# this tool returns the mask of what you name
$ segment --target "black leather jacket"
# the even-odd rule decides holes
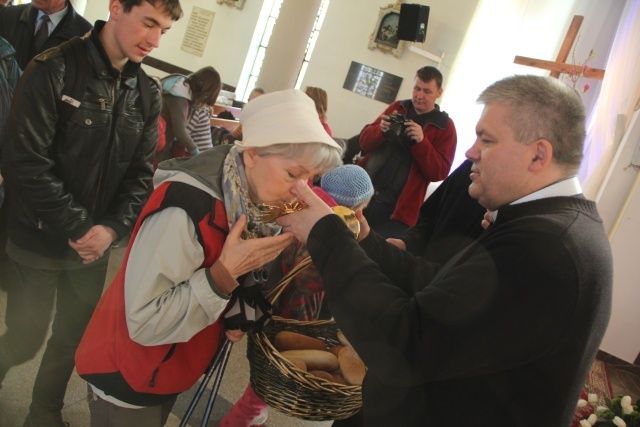
[[[155,152],[158,134],[158,118],[161,100],[159,88],[150,78],[145,82],[151,86],[151,103],[147,123],[142,117],[142,103],[136,77],[140,64],[129,62],[121,74],[112,68],[97,36],[103,24],[98,22],[94,31],[84,39],[88,51],[91,74],[80,106],[67,123],[58,122],[59,97],[64,86],[65,61],[58,47],[43,53],[30,63],[19,82],[6,130],[2,159],[2,169],[9,191],[9,237],[16,246],[55,258],[75,259],[76,254],[68,245],[68,239],[79,239],[95,224],[109,225],[122,237],[131,230],[147,198],[152,171],[151,162]]]

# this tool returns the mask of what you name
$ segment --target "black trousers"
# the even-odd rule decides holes
[[[7,297],[6,332],[0,339],[0,381],[8,369],[32,359],[40,349],[46,337],[55,300],[55,315],[52,325],[52,334],[48,341],[34,384],[30,413],[35,417],[39,414],[55,413],[59,414],[63,406],[67,385],[75,365],[74,360],[75,352],[103,290],[108,265],[107,260],[103,259],[84,268],[73,270],[40,270],[10,261],[15,271],[18,282],[9,287]]]

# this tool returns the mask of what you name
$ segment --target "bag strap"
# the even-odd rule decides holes
[[[73,115],[81,103],[90,74],[88,71],[89,65],[87,55],[86,48],[81,37],[74,37],[67,42],[60,45],[60,49],[65,59],[65,72],[64,87],[61,94],[61,104],[59,110],[60,122],[67,122]]]
[[[146,123],[149,117],[151,101],[151,97],[149,81],[150,78],[148,76],[140,66],[137,74],[138,86],[140,91],[140,95],[142,104],[142,111],[143,119]]]
[[[64,87],[61,94],[61,104],[59,112],[61,122],[67,122],[72,116],[80,105],[90,76],[89,68],[88,53],[81,37],[74,37],[67,42],[60,45],[60,49],[65,59],[65,72]],[[137,73],[137,81],[142,104],[142,115],[145,122],[149,119],[151,100],[151,95],[149,78],[141,66]]]

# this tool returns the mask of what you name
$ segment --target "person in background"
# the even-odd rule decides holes
[[[265,94],[265,90],[259,87],[254,87],[251,91],[248,97],[248,102],[250,102],[254,99],[260,96]],[[235,127],[231,133],[231,137],[235,140],[242,140],[242,123]]]
[[[166,146],[158,155],[158,160],[160,161],[175,157],[194,156],[205,150],[213,147],[211,135],[211,112],[220,91],[222,84],[219,73],[210,65],[199,70],[187,77],[179,74],[172,74],[161,79],[163,92],[163,99],[162,116],[166,124]]]
[[[0,150],[4,140],[4,129],[15,90],[17,86],[18,80],[22,72],[15,58],[15,50],[8,41],[0,37]],[[2,207],[4,196],[4,188],[2,175],[0,173],[0,208]],[[7,226],[3,223],[3,229]]]
[[[90,405],[92,426],[132,427],[141,425],[159,427],[163,424],[178,394],[191,388],[205,371],[216,352],[224,332],[222,316],[227,310],[231,293],[260,290],[266,265],[294,240],[273,222],[263,222],[259,204],[278,205],[294,201],[290,188],[299,179],[307,180],[312,176],[334,168],[341,163],[341,151],[317,121],[313,104],[301,91],[287,90],[266,95],[248,104],[241,115],[244,126],[244,139],[233,145],[220,145],[189,159],[173,159],[160,164],[154,178],[156,186],[135,227],[122,267],[98,305],[76,353],[77,372],[91,385]],[[227,337],[232,340],[241,338],[237,331],[227,331]],[[105,413],[117,413],[104,424]],[[305,126],[288,126],[292,120]],[[291,111],[289,115],[278,114],[282,110]]]
[[[6,40],[0,37],[0,150],[1,150],[4,140],[4,130],[14,93],[17,86],[18,80],[22,72],[15,58],[15,50]],[[4,206],[5,192],[5,186],[3,182],[3,178],[0,169],[0,289],[4,289],[16,283],[16,278],[5,251],[7,236],[8,206]],[[11,311],[11,306],[7,308]]]
[[[65,57],[57,47],[31,61],[19,81],[10,112],[2,154],[2,169],[10,198],[7,252],[18,278],[18,284],[8,289],[7,331],[0,338],[0,383],[10,368],[33,358],[45,341],[55,301],[52,329],[33,387],[31,406],[24,426],[65,427],[61,412],[68,381],[74,369],[74,353],[104,287],[110,247],[129,234],[148,196],[148,186],[152,176],[151,162],[156,148],[161,98],[159,88],[140,68],[142,59],[158,45],[162,36],[183,13],[178,0],[109,0],[109,22],[97,21],[93,31],[77,45],[86,52],[83,61]],[[88,74],[82,100],[70,118],[62,120],[61,96],[65,74],[71,67]],[[143,92],[149,95],[148,117],[143,116]]]
[[[484,230],[482,223],[486,210],[469,195],[468,188],[472,182],[470,178],[472,164],[471,160],[466,160],[451,173],[426,200],[422,205],[417,223],[397,239],[387,237],[387,241],[417,256],[421,256],[430,261],[440,264],[445,264],[453,255],[473,241],[477,239]]]
[[[25,69],[29,61],[37,55],[76,36],[82,36],[92,29],[91,24],[74,10],[70,1],[64,0],[37,0],[32,2],[0,9],[0,36],[6,39],[16,50],[16,58],[21,69]]]
[[[20,70],[24,70],[29,61],[36,55],[47,49],[58,45],[75,36],[84,36],[91,28],[91,24],[75,12],[70,2],[68,3],[64,0],[39,0],[29,3],[8,7],[0,9],[0,37],[4,38],[12,47],[15,52],[13,56]],[[17,278],[9,263],[5,249],[7,238],[8,203],[10,198],[5,187],[5,200],[0,211],[0,287],[7,288],[16,284]],[[41,44],[36,48],[36,36],[39,32]],[[9,109],[8,105],[3,113],[8,114]],[[46,25],[42,25],[43,18],[47,20]],[[7,6],[11,5],[12,1],[8,1]]]
[[[5,8],[3,7],[11,6],[13,0],[0,0],[0,8]]]
[[[324,315],[327,319],[332,318],[323,303],[325,293],[320,275],[314,265],[310,265],[295,276],[272,305],[273,314],[284,318],[305,321],[316,321]],[[342,165],[322,175],[320,187],[312,187],[312,191],[329,207],[338,205],[348,207],[356,211],[366,206],[373,194],[373,186],[367,173],[361,167],[354,165]],[[265,424],[268,417],[267,404],[257,396],[249,383],[241,397],[219,423],[218,427],[257,427]],[[280,270],[275,273],[277,277],[265,284],[264,291],[270,291],[276,283],[309,255],[305,245],[298,241],[286,247],[278,259]]]
[[[412,99],[397,101],[388,106],[380,116],[360,133],[359,142],[361,149],[367,155],[358,163],[370,173],[376,193],[364,213],[370,226],[378,233],[386,237],[398,237],[411,226],[415,225],[430,182],[442,181],[448,175],[454,158],[457,141],[456,128],[446,112],[441,111],[436,102],[443,92],[443,77],[438,69],[428,66],[418,70],[414,80]]]
[[[328,110],[328,97],[327,92],[323,89],[315,87],[308,86],[305,90],[305,94],[307,94],[314,102],[320,121],[328,134],[332,137],[332,132],[327,122],[327,118],[326,114]]]
[[[370,229],[364,216],[359,244],[341,221],[299,180],[293,194],[310,205],[307,209],[278,218],[277,222],[306,244],[325,284],[326,296],[336,321],[369,369],[363,385],[364,424],[368,426],[439,426],[444,425],[519,426],[565,426],[571,422],[576,402],[607,327],[611,311],[612,261],[610,246],[594,202],[584,199],[576,174],[581,161],[585,128],[585,113],[581,98],[570,88],[553,78],[523,75],[504,78],[485,89],[477,100],[485,106],[476,128],[477,139],[466,155],[471,162],[469,194],[491,213],[494,222],[480,236],[441,266],[393,246]]]

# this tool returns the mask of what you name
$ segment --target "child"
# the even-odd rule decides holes
[[[313,321],[322,318],[332,318],[323,304],[324,294],[322,280],[314,266],[311,265],[296,275],[296,276],[273,304],[273,314],[281,317],[306,321]],[[313,190],[330,206],[335,204],[348,207],[354,210],[363,209],[368,203],[374,193],[373,185],[369,176],[362,167],[355,165],[342,165],[323,175],[320,181],[320,188],[314,186]],[[267,418],[267,405],[255,393],[249,384],[243,395],[221,421],[218,427],[255,427],[264,425]],[[309,255],[305,245],[298,242],[289,246],[282,252],[280,260],[283,276]],[[325,192],[329,197],[322,197]]]

